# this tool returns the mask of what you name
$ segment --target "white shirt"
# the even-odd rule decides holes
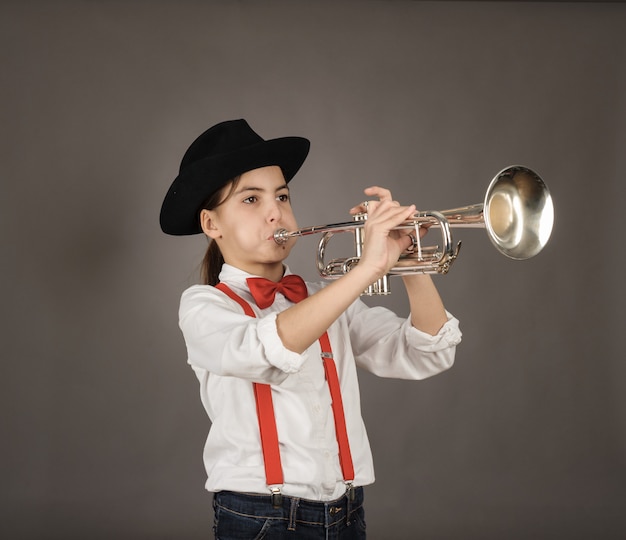
[[[225,263],[219,278],[250,304],[258,318],[248,317],[237,303],[212,286],[195,284],[182,294],[179,317],[188,353],[188,361],[199,379],[201,399],[212,424],[204,450],[204,461],[208,477],[205,488],[210,491],[227,490],[268,494],[252,382],[271,383],[284,478],[282,494],[314,500],[331,500],[339,497],[346,491],[339,460],[331,402],[317,341],[301,355],[284,348],[277,332],[276,315],[293,304],[278,293],[272,306],[262,310],[257,307],[249,292],[246,281],[250,275]],[[357,299],[328,330],[339,378],[355,475],[354,486],[373,484],[374,474],[371,451],[361,413],[356,367],[360,367],[380,376],[409,379],[424,379],[451,367],[461,334],[457,320],[449,314],[447,322],[435,337],[413,328],[409,319],[402,319],[383,307],[370,307]],[[310,295],[322,288],[324,283],[306,283]]]

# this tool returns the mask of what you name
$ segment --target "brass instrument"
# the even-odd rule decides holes
[[[446,274],[459,253],[461,242],[453,246],[450,229],[454,227],[463,228],[485,228],[489,238],[498,251],[511,259],[522,260],[535,256],[545,247],[551,234],[554,218],[553,203],[547,186],[537,173],[523,166],[512,166],[504,169],[496,175],[488,186],[483,203],[442,211],[418,212],[394,229],[410,229],[414,231],[411,235],[413,246],[401,255],[397,263],[388,273],[363,292],[368,295],[384,295],[390,292],[388,275],[408,275],[417,273],[434,274]],[[354,215],[353,221],[304,228],[290,232],[284,229],[277,230],[273,235],[277,244],[284,244],[289,238],[321,233],[322,237],[318,245],[317,266],[321,277],[333,279],[344,275],[359,262],[362,253],[364,237],[363,230],[368,213]],[[340,232],[353,232],[355,236],[355,256],[323,262],[326,246],[333,235]],[[442,237],[442,246],[421,246],[419,230],[420,226],[439,227]]]

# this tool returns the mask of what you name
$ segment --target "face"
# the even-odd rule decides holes
[[[279,280],[283,272],[283,261],[288,255],[295,242],[291,240],[281,247],[273,239],[274,232],[281,227],[290,231],[297,228],[290,201],[289,191],[281,170],[278,166],[268,166],[243,173],[233,193],[213,210],[203,210],[201,214],[201,222],[204,233],[217,242],[226,263],[253,274]],[[224,198],[229,193],[230,185],[224,188]]]

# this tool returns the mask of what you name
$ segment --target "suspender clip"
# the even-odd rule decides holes
[[[350,482],[346,482],[346,494],[349,500],[352,502],[354,501],[356,496],[354,487],[352,483]]]
[[[282,507],[282,504],[283,500],[280,488],[275,486],[270,488],[271,494],[272,506],[277,509]]]

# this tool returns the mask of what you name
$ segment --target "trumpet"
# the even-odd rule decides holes
[[[551,196],[547,186],[539,175],[531,169],[518,165],[505,168],[496,175],[489,185],[482,203],[441,211],[417,212],[393,230],[409,230],[413,245],[401,255],[395,266],[384,276],[369,286],[362,294],[371,295],[385,295],[390,293],[389,275],[431,274],[447,274],[452,264],[458,256],[462,242],[453,245],[451,228],[484,228],[491,242],[500,253],[511,259],[524,260],[535,256],[547,245],[551,234],[554,220],[554,210]],[[304,228],[291,232],[280,228],[273,234],[276,244],[285,244],[289,238],[318,234],[322,234],[318,247],[316,260],[319,273],[324,278],[335,279],[345,275],[359,262],[363,250],[364,234],[363,228],[367,219],[367,212],[354,215],[352,221]],[[335,259],[327,263],[324,259],[327,245],[334,234],[351,231],[355,238],[355,256]],[[441,234],[441,246],[421,246],[419,227],[439,227]]]

